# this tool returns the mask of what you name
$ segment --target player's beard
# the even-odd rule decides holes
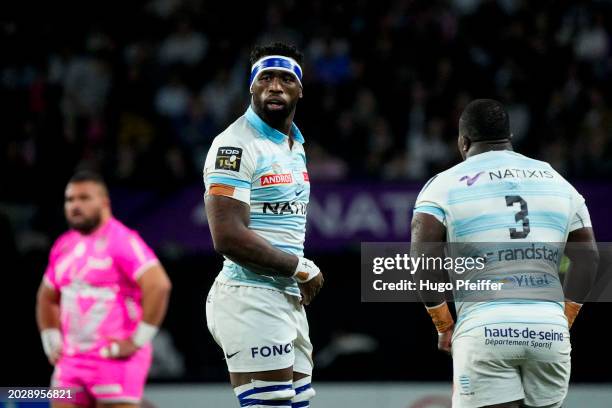
[[[284,105],[282,109],[276,110],[270,110],[265,103],[263,104],[262,111],[263,112],[265,121],[274,127],[279,127],[283,125],[287,119],[294,111],[296,107],[298,99]]]
[[[99,212],[88,218],[84,218],[80,221],[72,221],[68,220],[68,223],[71,228],[85,235],[90,233],[96,229],[100,225],[101,221],[101,213]]]

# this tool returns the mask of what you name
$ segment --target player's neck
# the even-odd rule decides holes
[[[107,224],[112,218],[112,214],[110,210],[106,211],[103,210],[102,213],[100,225],[100,229],[101,228]]]
[[[479,154],[484,153],[491,151],[513,151],[513,145],[509,142],[502,143],[474,143],[468,151],[465,158],[468,158]]]
[[[278,130],[284,134],[288,136],[291,136],[290,131],[291,133],[291,127],[293,120],[293,118],[294,114],[292,113],[289,117],[281,122],[277,125],[274,126],[271,124],[272,127]]]

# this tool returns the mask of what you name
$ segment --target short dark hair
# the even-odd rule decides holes
[[[251,52],[250,57],[250,62],[252,66],[256,62],[263,57],[270,55],[280,55],[292,58],[299,64],[301,65],[303,60],[303,54],[299,51],[295,45],[283,43],[284,42],[276,42],[264,45],[259,45],[255,46]]]
[[[90,170],[79,170],[74,173],[72,177],[69,179],[68,184],[72,183],[87,182],[92,182],[98,184],[103,187],[104,190],[107,191],[107,186],[102,176],[98,173],[94,171]]]
[[[468,138],[473,142],[488,141],[507,139],[511,137],[508,113],[500,102],[492,99],[478,99],[469,103],[464,110],[459,121],[459,134]]]

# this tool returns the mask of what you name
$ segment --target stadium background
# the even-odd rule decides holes
[[[226,381],[226,369],[221,354],[205,329],[203,299],[222,261],[213,253],[202,212],[202,164],[211,139],[243,112],[248,104],[248,53],[253,44],[277,40],[293,42],[305,52],[304,99],[299,103],[296,119],[305,136],[313,195],[305,253],[319,263],[326,275],[326,286],[309,310],[312,339],[317,349],[316,381],[449,381],[452,361],[436,351],[434,330],[422,306],[413,304],[366,304],[360,302],[359,249],[360,241],[407,241],[410,210],[420,186],[433,174],[457,162],[456,140],[458,116],[469,99],[484,97],[500,99],[508,107],[517,151],[546,161],[578,186],[591,207],[598,240],[612,241],[609,198],[612,192],[612,1],[422,0],[331,2],[327,1],[219,2],[188,0],[154,0],[146,2],[84,2],[65,6],[37,4],[35,9],[5,10],[0,16],[0,107],[0,244],[4,273],[2,342],[9,362],[0,375],[2,385],[46,385],[51,372],[41,348],[34,318],[35,295],[52,241],[66,228],[61,207],[65,182],[77,167],[99,168],[111,186],[115,214],[128,225],[137,228],[162,258],[174,285],[169,312],[157,345],[158,353],[150,382],[177,384]],[[611,384],[610,356],[602,351],[602,329],[612,308],[607,304],[588,304],[573,330],[573,381]]]

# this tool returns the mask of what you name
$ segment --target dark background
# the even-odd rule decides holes
[[[516,150],[547,162],[570,180],[612,187],[612,123],[611,50],[612,4],[608,1],[449,0],[445,1],[323,1],[225,2],[156,0],[148,2],[88,2],[58,5],[24,3],[18,10],[5,7],[0,15],[0,243],[3,266],[3,328],[0,333],[9,364],[2,371],[0,384],[46,385],[51,371],[42,352],[34,319],[35,295],[52,241],[65,229],[61,202],[66,181],[77,167],[94,167],[103,173],[113,191],[124,190],[170,196],[201,182],[201,167],[211,140],[247,108],[248,52],[254,44],[278,39],[294,43],[304,51],[304,96],[295,119],[305,136],[309,172],[313,186],[352,183],[420,183],[460,160],[456,150],[457,118],[467,102],[478,97],[501,99],[510,113]],[[318,380],[449,380],[452,361],[435,350],[435,332],[421,304],[361,304],[358,242],[331,252],[310,252],[306,251],[326,273],[326,288],[309,308],[312,341],[318,350],[333,351],[330,365],[318,364]],[[158,381],[225,381],[227,372],[221,354],[204,326],[204,297],[222,261],[210,251],[190,253],[179,248],[156,248],[175,285],[165,325],[183,367],[179,374],[158,377]],[[612,310],[609,304],[587,304],[573,329],[573,381],[610,382],[612,376],[602,332]],[[134,220],[121,218],[129,227]]]

